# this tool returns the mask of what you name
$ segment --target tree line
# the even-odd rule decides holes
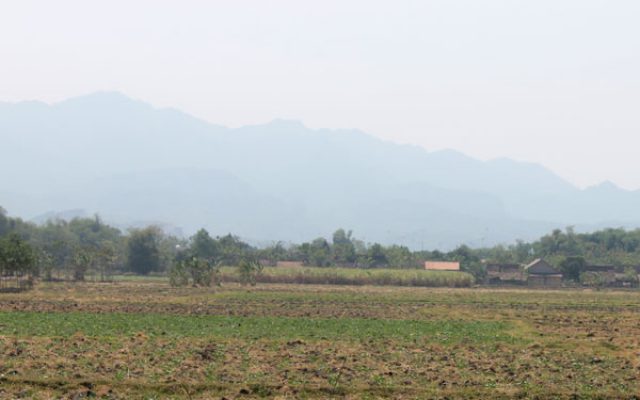
[[[40,225],[7,216],[6,211],[0,207],[0,275],[4,277],[10,276],[36,276],[46,280],[70,280],[83,281],[88,273],[99,280],[109,280],[113,274],[129,272],[139,274],[146,274],[168,268],[173,258],[173,249],[180,239],[164,234],[160,228],[151,226],[139,229],[132,229],[125,233],[118,229],[103,222],[99,215],[92,218],[76,218],[69,221],[61,220],[52,220]]]
[[[76,218],[69,221],[53,220],[40,225],[9,217],[4,209],[0,208],[0,277],[8,283],[11,279],[28,285],[36,277],[47,280],[60,279],[82,281],[89,274],[93,279],[108,280],[115,274],[128,273],[146,275],[155,273],[168,275],[177,283],[210,284],[215,281],[215,271],[221,265],[240,266],[249,282],[253,273],[267,265],[276,265],[278,261],[295,261],[308,266],[326,267],[335,266],[357,268],[422,268],[425,260],[460,261],[462,270],[472,273],[478,280],[484,279],[486,263],[526,263],[541,256],[562,268],[569,278],[575,278],[586,264],[611,264],[623,267],[640,266],[640,230],[606,229],[591,233],[577,233],[571,228],[555,230],[533,242],[518,241],[513,244],[474,249],[464,245],[447,252],[437,250],[413,251],[405,246],[368,243],[356,238],[351,231],[338,228],[329,239],[320,237],[300,244],[276,242],[271,245],[258,248],[231,234],[214,238],[203,228],[188,239],[166,234],[160,227],[152,226],[124,231],[107,224],[97,215],[92,218]]]

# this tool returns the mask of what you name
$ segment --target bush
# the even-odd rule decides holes
[[[194,286],[205,286],[209,287],[213,285],[220,285],[219,274],[219,266],[212,261],[196,257],[192,257],[175,263],[169,272],[169,281],[172,286],[186,286],[191,283]]]
[[[237,268],[238,270],[239,280],[241,284],[246,285],[251,284],[249,285],[255,286],[257,282],[258,277],[262,274],[264,268],[259,262],[252,260],[247,260],[245,259],[240,261]]]

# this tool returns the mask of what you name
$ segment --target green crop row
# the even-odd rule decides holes
[[[490,321],[429,321],[362,319],[326,319],[271,317],[198,316],[155,314],[132,314],[118,313],[100,314],[73,312],[67,313],[11,312],[0,312],[0,336],[16,336],[23,337],[32,336],[67,337],[76,334],[101,337],[113,337],[143,333],[148,336],[185,337],[212,337],[254,339],[306,339],[351,340],[392,339],[411,341],[424,341],[445,343],[468,342],[489,342],[496,341],[509,342],[514,340],[506,331],[509,327],[509,323]]]

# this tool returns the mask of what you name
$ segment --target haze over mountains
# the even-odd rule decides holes
[[[575,225],[581,230],[612,226],[640,226],[640,191],[625,191],[608,182],[582,191],[539,165],[504,159],[483,162],[454,151],[429,152],[422,148],[385,142],[356,130],[313,130],[296,121],[277,120],[267,124],[231,129],[206,123],[174,109],[158,109],[118,93],[97,93],[50,105],[38,102],[0,103],[0,140],[3,146],[0,161],[0,203],[10,214],[40,221],[63,211],[69,216],[97,212],[108,221],[125,226],[154,222],[180,229],[186,236],[203,226],[214,234],[234,233],[253,241],[305,241],[321,235],[327,236],[339,227],[353,230],[356,236],[369,242],[398,243],[415,248],[448,248],[462,243],[477,246],[534,238],[554,228]]]

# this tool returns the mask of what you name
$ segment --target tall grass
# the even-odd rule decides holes
[[[472,275],[464,272],[450,271],[430,271],[414,269],[371,269],[300,267],[289,268],[277,267],[266,267],[257,278],[257,282],[264,283],[317,284],[340,285],[412,286],[417,287],[468,287],[474,285],[474,279]],[[221,270],[221,278],[223,282],[239,282],[240,278],[236,268],[226,267]]]

